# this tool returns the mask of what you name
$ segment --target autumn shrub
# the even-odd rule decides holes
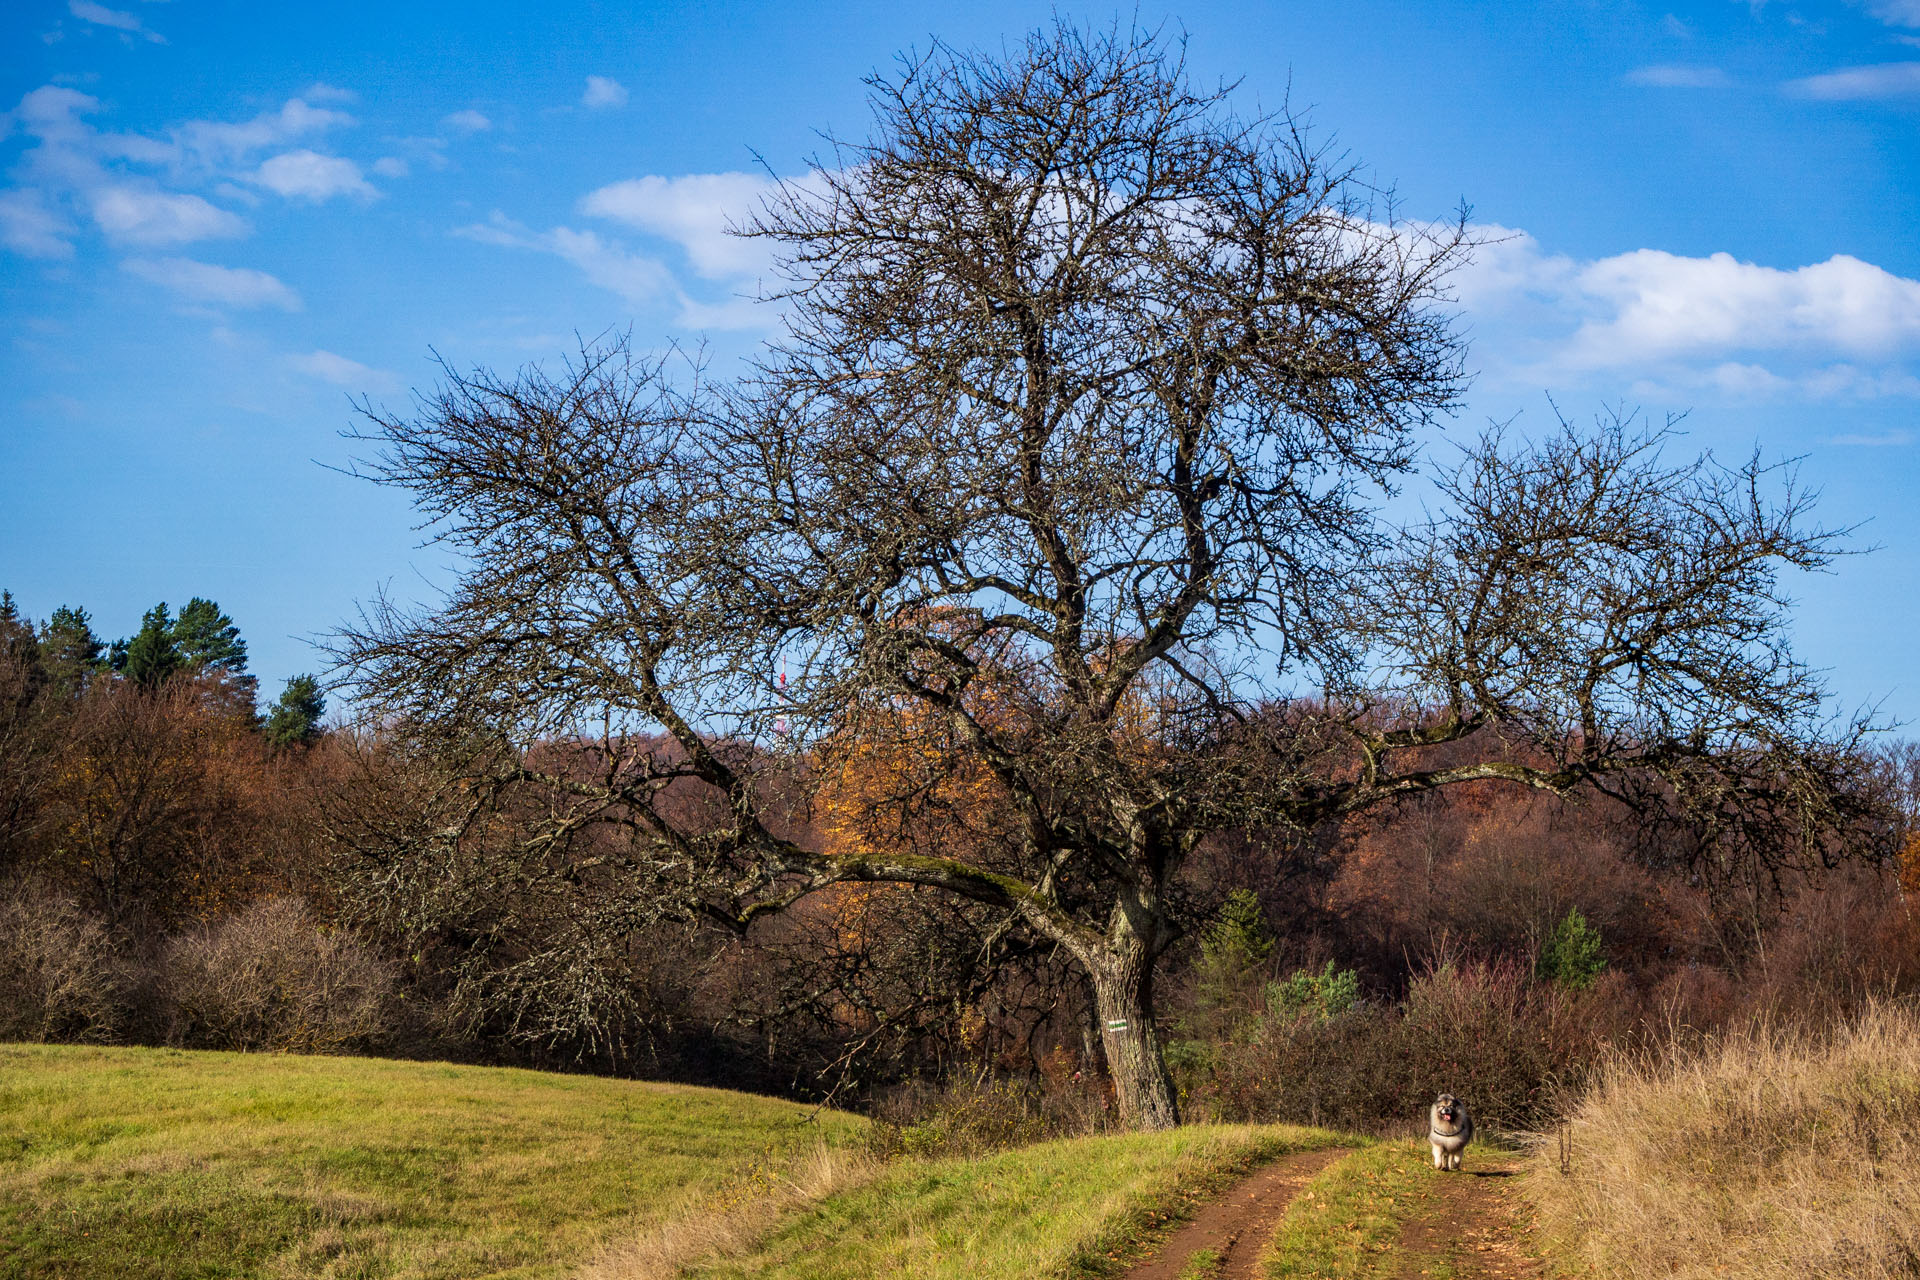
[[[318,926],[297,899],[266,899],[247,906],[226,920],[173,939],[162,955],[160,984],[170,1015],[172,1041],[192,1047],[313,1053],[347,1052],[377,1047],[394,1029],[395,978],[390,968],[352,934]]]
[[[110,1042],[120,1038],[129,1018],[131,975],[117,960],[112,939],[100,921],[83,910],[68,896],[31,888],[0,904],[0,1039],[32,1041]]]
[[[1612,1020],[1596,1016],[1615,993],[1608,978],[1583,995],[1535,982],[1516,964],[1454,961],[1432,966],[1414,978],[1402,1003],[1356,1002],[1330,1010],[1325,1002],[1276,1000],[1237,1027],[1229,1044],[1214,1047],[1199,1064],[1176,1055],[1177,1077],[1194,1116],[1227,1121],[1288,1122],[1354,1130],[1396,1131],[1420,1121],[1427,1100],[1443,1089],[1467,1099],[1484,1128],[1537,1129],[1550,1121],[1562,1094],[1583,1076]]]

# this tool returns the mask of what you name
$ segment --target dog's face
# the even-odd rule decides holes
[[[1443,1093],[1438,1096],[1435,1105],[1435,1113],[1439,1120],[1448,1125],[1452,1125],[1457,1123],[1459,1108],[1458,1102],[1452,1094]]]

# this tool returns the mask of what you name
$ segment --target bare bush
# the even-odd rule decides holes
[[[318,927],[298,900],[268,899],[253,904],[218,924],[172,940],[163,955],[162,984],[172,1017],[174,1041],[196,1047],[333,1054],[372,1047],[390,1034],[395,979],[390,969],[352,934]]]
[[[1850,1022],[1824,1029],[1748,1027],[1698,1047],[1613,1057],[1573,1117],[1563,1141],[1538,1155],[1530,1186],[1549,1226],[1565,1237],[1600,1277],[1794,1277],[1866,1280],[1913,1275],[1920,1248],[1920,1017],[1910,1004],[1876,1004]]]
[[[109,1042],[118,1038],[126,1017],[126,977],[117,963],[112,939],[100,921],[89,915],[68,897],[38,891],[24,893],[0,905],[0,1040]]]

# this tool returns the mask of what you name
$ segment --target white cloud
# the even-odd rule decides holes
[[[1583,323],[1573,342],[1574,360],[1615,367],[1683,353],[1728,350],[1831,350],[1849,354],[1884,355],[1904,346],[1920,346],[1920,281],[1904,279],[1846,254],[1791,271],[1740,262],[1725,252],[1692,259],[1649,248],[1593,262],[1579,274],[1578,289],[1606,306],[1610,315]]]
[[[379,176],[398,179],[409,176],[410,170],[406,160],[393,156],[385,156],[376,160],[371,167],[372,171]]]
[[[166,245],[245,235],[250,228],[239,216],[218,207],[196,195],[163,191],[149,184],[125,184],[102,187],[89,195],[93,219],[113,240],[142,245]]]
[[[71,256],[73,249],[70,239],[72,226],[48,205],[40,192],[31,188],[19,188],[0,192],[0,243],[25,256],[39,258],[61,258]]]
[[[164,37],[146,27],[135,14],[125,11],[112,9],[89,0],[69,0],[68,10],[73,16],[85,22],[121,31],[130,35],[138,35],[153,43],[166,43]]]
[[[661,237],[680,245],[697,274],[709,279],[744,278],[764,269],[769,253],[763,242],[727,234],[727,228],[755,214],[763,198],[778,186],[772,179],[757,175],[733,172],[672,177],[649,176],[618,182],[591,192],[581,201],[581,212]]]
[[[121,263],[123,269],[138,277],[171,290],[192,301],[242,308],[272,307],[288,311],[300,311],[302,303],[296,293],[277,278],[265,272],[243,268],[229,268],[178,257],[157,259],[129,259]]]
[[[1799,96],[1823,100],[1854,100],[1905,97],[1920,95],[1920,62],[1902,62],[1846,68],[1789,82],[1787,89]]]
[[[581,99],[582,105],[591,108],[613,108],[623,106],[629,101],[629,91],[615,79],[590,74],[586,79],[586,87]]]
[[[304,91],[302,98],[316,102],[333,102],[348,104],[356,102],[359,95],[351,90],[321,82],[317,82]]]
[[[1920,284],[1845,254],[1792,270],[1739,261],[1726,252],[1694,258],[1647,248],[1587,262],[1546,252],[1532,236],[1498,227],[1479,227],[1487,241],[1453,283],[1480,362],[1495,382],[1538,387],[1635,379],[1636,397],[1698,390],[1739,401],[1772,398],[1865,399],[1920,397]]]
[[[476,133],[492,128],[492,122],[487,116],[476,110],[468,109],[450,114],[443,118],[443,123],[456,130],[467,133]]]
[[[326,350],[317,349],[309,354],[287,357],[287,366],[305,375],[352,391],[394,393],[401,389],[400,379],[390,372],[373,368]]]
[[[330,130],[352,125],[355,118],[345,112],[314,106],[301,97],[288,100],[278,111],[264,113],[244,122],[192,121],[173,130],[172,138],[180,153],[178,163],[217,167],[244,162],[257,152],[288,144]]]
[[[357,165],[348,160],[302,149],[275,155],[264,162],[254,176],[254,181],[282,196],[318,202],[342,195],[364,200],[374,199],[379,193],[363,177]]]
[[[101,130],[86,118],[100,110],[99,100],[65,86],[48,84],[24,94],[15,110],[0,118],[33,139],[11,171],[15,186],[0,193],[0,244],[30,256],[62,256],[71,250],[77,222],[88,216],[115,241],[139,245],[166,245],[247,233],[247,222],[192,190],[198,188],[230,202],[254,203],[258,197],[234,184],[241,179],[317,200],[332,194],[375,195],[351,162],[301,149],[293,160],[275,159],[251,168],[256,153],[354,123],[351,115],[297,97],[246,122],[191,120],[161,137]],[[340,102],[351,96],[344,90],[317,84],[307,92],[314,100]]]
[[[1668,88],[1720,88],[1729,86],[1732,82],[1722,69],[1710,66],[1673,64],[1644,66],[1629,72],[1625,77],[1627,82],[1644,86]]]

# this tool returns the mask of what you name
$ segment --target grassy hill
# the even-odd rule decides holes
[[[362,1059],[250,1055],[141,1049],[0,1045],[0,1277],[146,1277],[531,1277],[561,1274],[609,1237],[692,1211],[812,1147],[858,1143],[866,1123],[854,1116],[724,1091],[500,1069]]]
[[[831,1280],[890,1275],[958,1278],[1116,1273],[1178,1213],[1249,1166],[1283,1151],[1331,1144],[1333,1134],[1285,1127],[1211,1126],[1045,1143],[975,1159],[905,1159],[879,1165],[861,1155],[867,1122],[855,1116],[725,1091],[442,1064],[115,1048],[0,1045],[0,1277],[371,1277],[444,1278],[580,1276],[585,1280],[640,1280],[663,1273],[662,1259],[704,1277]]]

